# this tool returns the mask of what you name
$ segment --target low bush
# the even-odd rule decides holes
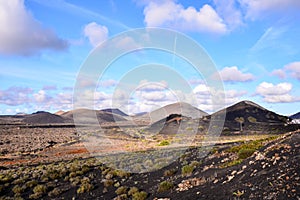
[[[166,181],[164,181],[160,183],[158,188],[158,192],[164,192],[169,190],[173,188],[174,186],[172,182]]]
[[[126,194],[127,194],[127,192],[128,188],[126,186],[122,186],[118,188],[115,192],[117,195]]]
[[[77,192],[78,194],[88,192],[92,190],[94,188],[93,185],[88,182],[82,182],[80,186],[77,190]]]
[[[160,146],[165,146],[170,145],[170,142],[168,140],[164,140],[162,141],[157,145]]]
[[[37,185],[39,183],[35,180],[33,180],[26,182],[26,184],[25,185],[30,188],[31,188]]]
[[[147,198],[148,194],[146,192],[142,191],[141,192],[137,192],[132,195],[132,200],[145,200]]]
[[[251,156],[255,151],[255,149],[251,149],[245,148],[247,149],[240,149],[238,153],[239,160],[240,159],[245,159]]]
[[[128,192],[128,195],[131,196],[135,193],[136,193],[140,190],[136,187],[131,187]]]
[[[53,190],[48,193],[49,198],[50,197],[54,197],[57,196],[62,193],[62,190],[58,188],[54,188]]]
[[[187,176],[191,175],[194,169],[194,167],[190,165],[185,165],[184,167],[183,165],[181,172],[182,170],[182,174],[183,176]]]
[[[165,170],[164,172],[164,176],[173,176],[176,172],[176,170],[175,169],[171,169],[169,170]]]

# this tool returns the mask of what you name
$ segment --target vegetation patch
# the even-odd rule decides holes
[[[148,195],[145,191],[140,191],[142,192],[137,192],[132,195],[132,200],[145,200],[146,199]]]
[[[117,195],[126,194],[127,194],[127,192],[128,188],[126,186],[122,186],[118,188],[117,189],[115,192]]]
[[[255,151],[255,149],[241,149],[238,153],[239,160],[240,159],[245,159],[251,156]]]
[[[160,146],[165,146],[170,145],[170,142],[168,140],[164,140],[162,141],[157,145]]]
[[[160,183],[157,191],[160,192],[164,192],[170,190],[174,187],[174,184],[172,182],[165,180],[167,181],[164,181]]]

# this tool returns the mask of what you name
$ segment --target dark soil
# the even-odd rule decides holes
[[[130,199],[133,197],[127,194],[122,197],[116,194],[116,190],[123,186],[127,187],[126,194],[130,187],[137,187],[139,191],[144,191],[148,194],[147,199],[165,198],[170,199],[262,199],[300,199],[300,166],[299,162],[300,148],[300,131],[297,131],[268,139],[252,142],[230,143],[215,146],[213,149],[207,148],[190,148],[175,161],[168,166],[156,171],[148,173],[140,173],[134,174],[120,173],[116,170],[108,168],[100,163],[95,159],[82,159],[70,161],[65,161],[42,165],[17,167],[9,169],[5,168],[1,169],[0,191],[1,199],[5,199],[4,196],[14,198],[14,193],[12,189],[15,185],[25,185],[20,181],[26,178],[26,182],[30,180],[36,180],[38,184],[47,186],[47,191],[42,194],[39,199],[111,199],[127,199],[123,197],[126,196]],[[242,148],[248,145],[255,145],[258,149],[249,157],[231,166],[230,163],[238,160],[238,154],[232,150]],[[81,194],[78,190],[84,183],[86,179],[94,187],[89,189]],[[159,186],[164,180],[174,185],[164,191],[165,192],[158,191]],[[32,189],[27,188],[19,195],[26,200],[33,194]],[[193,166],[192,172],[187,174],[182,171],[187,166]],[[57,187],[60,192],[55,195],[52,191]],[[109,180],[111,184],[104,185]]]

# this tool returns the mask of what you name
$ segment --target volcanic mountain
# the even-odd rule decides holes
[[[30,114],[31,115],[25,115],[23,121],[24,122],[30,124],[52,124],[65,123],[65,119],[62,117],[58,115],[53,114],[48,112],[42,111],[38,111],[38,112]]]
[[[288,117],[280,115],[265,108],[253,102],[249,101],[242,101],[212,114],[196,119],[191,118],[184,115],[172,114],[152,124],[151,125],[148,130],[152,132],[157,132],[167,134],[175,134],[179,131],[186,131],[193,130],[198,127],[198,133],[205,133],[211,125],[216,126],[223,125],[223,134],[238,133],[250,133],[254,132],[259,133],[273,133],[286,132],[296,130],[300,128],[295,125],[289,124],[288,123],[290,119]],[[224,119],[224,127],[222,121]],[[212,121],[215,124],[211,124]]]
[[[60,115],[61,115],[65,113],[65,111],[61,110],[58,111],[53,114]]]
[[[218,115],[219,116],[226,114],[225,120],[224,129],[233,131],[252,130],[265,130],[264,128],[268,127],[268,130],[272,129],[273,130],[279,131],[279,128],[285,126],[289,120],[289,118],[285,116],[280,115],[265,108],[253,102],[249,101],[242,101],[219,111],[215,113],[210,116],[211,119],[218,119]]]
[[[113,108],[109,108],[107,109],[102,109],[101,111],[114,114],[118,114],[117,115],[125,117],[128,116],[128,115],[119,109]]]
[[[97,110],[83,109],[75,109],[77,110],[68,111],[61,115],[64,118],[69,122],[73,122],[74,116],[76,116],[76,123],[85,124],[89,123],[88,124],[108,122],[122,121],[126,121],[126,119],[119,115],[111,113],[112,112],[106,112]]]
[[[290,116],[291,119],[300,119],[300,112],[299,112],[295,114]]]
[[[137,117],[150,121],[150,124],[152,124],[161,120],[165,120],[169,115],[174,114],[182,115],[186,117],[194,119],[199,118],[203,117],[201,116],[205,116],[209,115],[205,112],[187,103],[183,102],[179,102],[171,104],[170,104],[146,114]]]

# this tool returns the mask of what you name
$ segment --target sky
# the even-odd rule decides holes
[[[95,74],[98,79],[96,83],[89,79],[79,76],[85,62],[95,50],[115,38],[119,39],[114,47],[118,49],[143,46],[134,38],[126,36],[126,32],[139,28],[148,28],[153,27],[162,28],[182,34],[199,44],[212,60],[224,87],[225,106],[234,104],[242,100],[251,100],[266,108],[283,115],[288,115],[300,112],[300,1],[296,0],[176,0],[105,0],[101,1],[89,0],[82,1],[76,0],[0,0],[0,114],[32,113],[41,110],[53,112],[73,109],[74,89],[78,85],[82,87],[94,86],[90,91],[94,98],[90,108],[99,109],[119,106],[122,110],[130,114],[149,111],[177,101],[186,101],[209,113],[216,111],[211,98],[214,92],[207,84],[207,78],[197,71],[190,63],[173,53],[152,49],[141,49],[119,57],[101,74]],[[132,87],[129,94],[124,94],[124,87],[130,83]],[[77,94],[76,98],[84,98],[87,93]],[[181,90],[179,86],[187,86],[187,90]],[[169,80],[167,75],[174,77]]]

